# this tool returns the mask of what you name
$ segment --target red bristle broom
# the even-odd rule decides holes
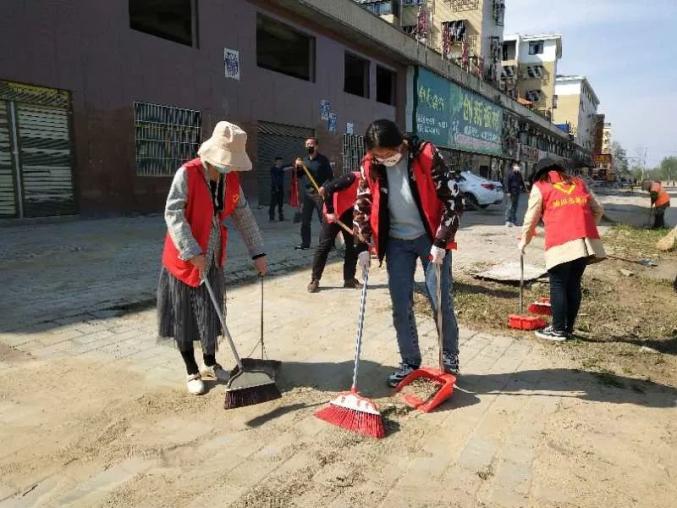
[[[369,399],[360,395],[357,388],[357,379],[360,359],[368,280],[368,270],[365,269],[363,275],[364,281],[361,296],[355,351],[355,356],[352,387],[349,392],[343,392],[326,406],[314,413],[316,417],[329,423],[350,431],[370,437],[382,438],[386,435],[382,416],[379,411],[377,405]]]

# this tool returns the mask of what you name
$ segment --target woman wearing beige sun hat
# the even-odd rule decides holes
[[[224,283],[223,268],[226,257],[228,231],[224,224],[225,218],[230,217],[242,236],[257,271],[263,275],[267,270],[267,262],[259,229],[240,186],[238,172],[251,170],[252,164],[245,150],[247,135],[239,126],[222,120],[216,126],[211,137],[200,146],[197,158],[187,162],[177,170],[169,192],[164,213],[167,229],[162,260],[162,269],[157,293],[159,333],[161,339],[173,338],[186,364],[188,392],[198,395],[204,392],[203,376],[220,380],[227,379],[227,373],[216,361],[217,340],[220,333],[220,323],[202,280],[205,276],[214,290],[219,304],[223,306]],[[195,361],[193,345],[194,341],[201,341],[204,365],[201,370]]]

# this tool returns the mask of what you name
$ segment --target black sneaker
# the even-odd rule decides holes
[[[393,388],[397,386],[405,377],[418,368],[419,367],[412,366],[406,363],[400,363],[400,367],[394,372],[389,375],[387,381],[388,385]]]
[[[453,353],[443,352],[443,359],[444,371],[454,375],[458,375],[460,370],[459,365],[459,356],[457,353]]]
[[[358,280],[354,278],[353,279],[344,281],[344,283],[343,287],[345,288],[358,289],[362,287],[362,283]]]
[[[307,250],[311,247],[308,246],[305,246],[301,244],[294,246],[295,250]]]
[[[554,330],[552,326],[549,326],[544,329],[535,331],[535,335],[540,338],[546,340],[557,342],[562,342],[567,340],[567,334],[564,332]]]

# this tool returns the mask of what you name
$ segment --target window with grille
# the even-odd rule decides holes
[[[137,176],[172,176],[183,163],[195,157],[200,142],[201,132],[201,113],[197,111],[147,103],[134,102],[135,128],[136,162]]]
[[[479,7],[479,0],[447,0],[451,6],[454,11],[460,11],[477,10]]]
[[[360,171],[361,162],[366,152],[364,144],[364,138],[359,135],[344,134],[343,139],[342,153],[343,163],[343,174],[346,174],[352,171]]]
[[[529,42],[529,45],[528,54],[531,55],[543,54],[544,50],[544,41],[536,41],[532,42]]]

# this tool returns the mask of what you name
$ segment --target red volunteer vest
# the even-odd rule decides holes
[[[358,187],[359,187],[360,176],[361,176],[359,172],[353,172],[355,179],[353,183],[347,188],[334,192],[332,197],[334,213],[338,219],[348,210],[354,207],[356,200]],[[326,216],[327,213],[326,206],[323,206],[323,211]]]
[[[204,178],[204,170],[200,159],[196,158],[184,164],[187,173],[188,185],[188,196],[185,211],[185,218],[191,228],[192,234],[202,249],[203,253],[206,253],[214,214],[214,208],[210,189]],[[179,252],[169,234],[167,233],[164,246],[162,261],[165,268],[178,279],[190,286],[197,287],[200,283],[199,272],[194,265],[179,258]],[[219,215],[219,222],[221,226],[221,256],[218,262],[219,266],[223,266],[225,260],[228,234],[227,228],[223,225],[223,221],[232,214],[239,200],[240,188],[238,175],[235,171],[227,174],[225,178],[224,201],[224,209]]]
[[[668,193],[664,190],[659,182],[652,182],[650,191],[658,194],[657,198],[654,204],[655,207],[659,207],[670,204],[670,197]]]
[[[423,217],[425,221],[425,227],[432,242],[441,221],[444,206],[437,196],[435,184],[432,178],[432,168],[435,149],[433,144],[426,141],[412,162],[412,171],[415,185],[420,199]],[[380,199],[380,183],[378,179],[372,179],[370,175],[372,166],[371,157],[367,156],[363,159],[363,165],[372,196],[372,209],[370,219],[374,244],[378,250],[380,232],[379,221]],[[446,245],[446,249],[457,249],[456,242],[451,241]],[[382,253],[377,252],[380,258]]]
[[[580,178],[575,178],[569,183],[558,181],[553,183],[545,182],[537,182],[536,185],[543,196],[543,219],[545,227],[545,249],[547,250],[574,240],[586,238],[599,239],[599,235],[593,214],[589,203],[590,195],[584,182]],[[558,177],[557,172],[552,175]]]

